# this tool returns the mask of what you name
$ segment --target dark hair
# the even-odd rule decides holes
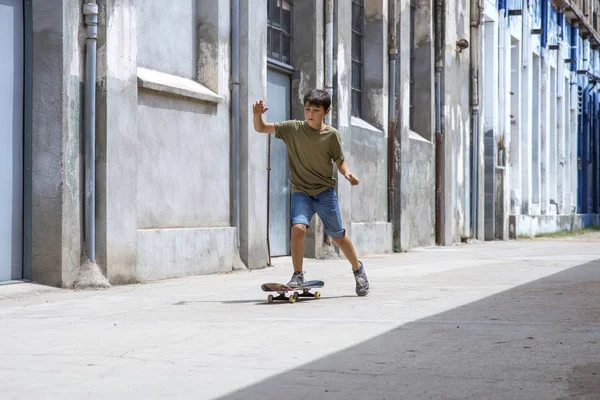
[[[328,92],[324,90],[318,89],[314,89],[306,93],[303,100],[305,106],[308,105],[317,107],[322,106],[326,112],[330,108],[331,104],[331,99]]]

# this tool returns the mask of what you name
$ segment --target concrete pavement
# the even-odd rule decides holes
[[[70,291],[27,284],[0,286],[0,389],[3,399],[146,399],[163,398],[192,399],[429,399],[456,398],[523,399],[600,398],[600,241],[596,233],[574,239],[497,242],[441,248],[419,249],[409,253],[364,259],[373,292],[366,298],[355,297],[352,274],[346,261],[306,261],[307,279],[325,279],[322,299],[268,305],[259,284],[269,281],[286,281],[292,272],[290,258],[275,258],[276,267],[255,271],[185,278],[93,291]]]

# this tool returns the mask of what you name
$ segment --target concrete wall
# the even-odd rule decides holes
[[[135,3],[130,0],[99,0],[96,133],[96,262],[113,285],[193,274],[232,270],[238,253],[247,268],[261,268],[267,266],[266,231],[266,137],[253,130],[251,103],[266,98],[266,2],[262,0],[241,1],[240,18],[240,123],[241,159],[240,248],[236,249],[235,227],[231,227],[233,206],[232,200],[230,80],[230,1],[186,0],[176,7],[167,7],[167,1]],[[34,2],[35,37],[34,42],[34,139],[34,279],[48,284],[72,286],[79,272],[84,244],[83,230],[82,91],[85,39],[81,11],[83,1]],[[365,114],[362,120],[350,116],[351,36],[351,0],[336,2],[334,21],[334,99],[332,119],[342,136],[344,149],[352,170],[361,177],[362,185],[354,189],[342,178],[338,189],[343,219],[360,255],[392,251],[392,224],[388,222],[387,187],[388,66],[387,61],[388,1],[369,2],[366,8],[365,49],[368,63],[365,70]],[[324,86],[324,0],[296,4],[294,57],[296,70],[292,83],[292,118],[302,118],[302,97],[308,89]],[[333,249],[318,233],[313,234],[313,255],[317,257]],[[301,22],[309,19],[315,22],[307,33]]]
[[[232,201],[231,51],[230,1],[184,0],[176,7],[167,7],[168,1],[99,0],[96,154],[96,261],[111,283],[117,284],[232,270],[240,258],[249,269],[267,266],[266,230],[267,172],[266,136],[253,130],[251,104],[267,97],[266,61],[267,1],[240,1],[240,204]],[[578,87],[586,82],[564,60],[569,57],[570,25],[559,26],[556,13],[551,14],[549,40],[546,46],[529,29],[541,21],[539,2],[533,2],[521,17],[508,17],[491,1],[483,2],[484,24],[472,31],[470,0],[445,1],[441,86],[442,177],[441,244],[451,245],[473,235],[471,224],[477,225],[477,238],[500,239],[562,227],[577,201]],[[352,188],[341,176],[338,189],[343,222],[360,255],[385,253],[434,244],[436,231],[435,176],[435,73],[433,1],[418,1],[415,13],[415,61],[411,74],[410,1],[398,1],[396,30],[399,47],[396,81],[397,115],[389,115],[388,0],[368,1],[365,10],[365,108],[361,119],[351,115],[351,0],[335,1],[332,123],[340,132],[347,161],[362,183]],[[83,231],[83,90],[85,39],[80,0],[34,1],[33,234],[32,275],[37,282],[72,287],[78,276],[85,242]],[[302,98],[308,89],[325,87],[325,0],[313,0],[295,3],[291,117],[302,119]],[[472,137],[471,72],[479,78],[479,124],[475,131],[479,150],[475,155],[478,173],[477,221],[471,221]],[[320,258],[339,256],[317,221],[308,233],[307,256]],[[577,40],[578,66],[594,73],[600,72],[598,51],[591,50],[588,39]],[[239,248],[232,216],[236,206],[240,207]],[[465,38],[473,45],[460,52],[455,42]],[[393,182],[387,182],[390,162],[394,173]],[[558,41],[559,49],[550,51],[547,45]],[[482,61],[472,69],[471,60],[477,56]],[[394,187],[392,204],[388,204],[389,188]],[[594,217],[584,216],[581,224],[592,222]]]
[[[266,99],[266,71],[267,63],[266,56],[267,6],[266,2],[259,0],[250,0],[241,3],[240,19],[241,41],[240,68],[241,108],[241,199],[240,256],[247,266],[252,269],[265,267],[268,263],[266,240],[267,225],[266,221],[267,179],[266,168],[267,164],[266,141],[267,137],[254,131],[251,104],[260,99]]]
[[[470,158],[470,94],[469,85],[465,84],[470,78],[470,64],[469,51],[458,52],[455,44],[458,40],[470,37],[470,2],[466,0],[457,0],[446,5],[444,35],[445,51],[442,89],[443,95],[442,106],[443,110],[442,119],[442,130],[444,138],[444,171],[443,182],[444,204],[444,230],[441,243],[448,245],[460,241],[463,236],[470,236],[467,216],[469,212]]]
[[[431,245],[435,243],[435,228],[436,224],[435,215],[435,163],[433,147],[431,143],[417,135],[411,134],[409,138],[409,144],[410,150],[407,154],[408,158],[405,163],[405,167],[412,172],[409,192],[406,197],[407,202],[408,216],[407,220],[408,225],[405,229],[407,248],[411,248]]]
[[[530,2],[520,18],[509,18],[500,20],[499,32],[508,31],[513,46],[517,46],[516,50],[500,47],[500,55],[505,61],[500,63],[500,75],[507,77],[503,87],[510,87],[517,97],[511,101],[511,134],[507,149],[509,184],[503,186],[503,198],[495,197],[498,207],[493,211],[496,223],[504,222],[502,229],[498,229],[492,238],[501,239],[523,235],[531,235],[565,229],[571,229],[572,211],[576,205],[578,181],[577,174],[577,144],[579,132],[578,121],[578,98],[576,82],[586,82],[565,60],[572,56],[570,47],[571,27],[565,22],[566,16],[559,24],[558,12],[549,3],[546,32],[547,42],[542,43],[542,35],[531,33],[532,28],[542,27],[542,1]],[[576,69],[588,69],[592,73],[592,65],[584,62],[594,58],[586,51],[588,40],[577,40],[576,52],[578,56]],[[521,69],[521,74],[506,74],[507,69]],[[507,220],[511,221],[509,228],[505,225]],[[510,219],[505,218],[507,213],[511,214]],[[558,45],[551,50],[550,45]]]
[[[350,233],[358,255],[387,253],[392,251],[392,224],[388,222],[388,163],[388,111],[389,107],[388,84],[388,12],[387,2],[381,0],[365,2],[364,56],[367,64],[364,74],[365,85],[363,118],[351,117],[350,122],[351,128],[350,147],[352,155],[351,168],[361,179],[361,184],[351,189],[351,217]],[[347,181],[341,177],[340,186],[349,186]]]
[[[352,205],[351,222],[352,239],[358,255],[387,253],[392,251],[392,227],[387,218],[388,193],[387,188],[387,139],[382,131],[356,118],[352,118],[352,149],[361,149],[354,154],[351,167],[358,174],[362,184],[352,188],[351,201]],[[344,178],[340,185],[348,185]]]
[[[131,1],[107,0],[99,3],[100,16],[98,46],[98,73],[97,82],[98,98],[96,166],[97,263],[104,271],[111,283],[126,283],[139,281],[136,270],[137,262],[137,173],[138,164],[137,135],[137,105],[138,101],[137,78],[137,14],[135,4]]]
[[[435,95],[434,90],[433,3],[419,0],[415,13],[415,27],[414,72],[414,86],[410,86],[411,74],[411,48],[410,37],[411,21],[409,1],[400,1],[398,10],[399,14],[398,38],[400,47],[398,73],[399,120],[396,126],[396,161],[399,165],[395,186],[397,195],[394,207],[396,223],[399,228],[394,230],[394,251],[405,251],[414,247],[431,245],[435,243],[435,162],[434,107]],[[411,110],[411,95],[415,107]]]
[[[83,33],[82,29],[81,2],[76,0],[61,0],[41,1],[33,1],[33,98],[32,145],[33,156],[32,251],[31,277],[33,281],[56,286],[70,286],[77,277],[82,247],[81,163],[82,101],[82,72],[83,66],[82,47]]]
[[[136,5],[126,2],[107,1],[104,5],[106,30],[99,43],[101,58],[99,72],[100,89],[99,148],[100,157],[99,224],[99,261],[112,283],[152,280],[184,275],[232,270],[235,236],[230,224],[230,150],[229,105],[229,8],[227,3],[219,4],[190,1],[176,8],[160,3]],[[211,32],[216,42],[214,48],[206,49],[198,32]],[[205,79],[215,91],[208,88],[200,79]]]

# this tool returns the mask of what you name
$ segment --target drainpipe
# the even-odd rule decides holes
[[[85,106],[84,110],[85,132],[85,217],[85,249],[88,259],[95,264],[95,138],[96,84],[96,58],[97,40],[98,6],[94,0],[88,0],[83,6],[83,11],[86,28],[86,71],[84,93],[85,91]]]
[[[333,42],[334,0],[327,0],[325,6],[325,89],[329,94],[331,99],[333,97]],[[327,124],[332,124],[332,112],[330,112],[325,120]]]
[[[479,88],[480,48],[480,27],[482,19],[481,7],[478,0],[471,0],[471,42],[470,46],[471,90],[471,169],[471,214],[470,218],[471,222],[471,238],[477,238],[477,228],[478,202],[479,176],[478,172],[479,162]]]
[[[231,118],[232,140],[232,163],[233,185],[233,225],[236,229],[236,242],[238,250],[240,245],[240,206],[241,202],[240,193],[240,86],[239,82],[240,70],[239,34],[240,8],[239,0],[232,0],[231,7],[231,28],[232,32],[231,43]]]
[[[325,74],[324,81],[325,79],[325,89],[328,93],[331,99],[333,99],[334,57],[334,52],[333,48],[334,44],[334,18],[335,0],[326,0],[325,7],[325,58],[324,62]],[[323,232],[323,242],[332,247],[332,239]],[[333,121],[333,113],[331,110],[325,120],[326,124],[331,125]],[[337,174],[337,170],[335,167],[334,169]]]
[[[600,154],[600,148],[599,146],[600,136],[598,116],[598,96],[600,95],[600,91],[597,91],[594,96],[594,104],[592,117],[592,121],[594,121],[593,138],[594,136],[594,158],[592,166],[593,186],[593,192],[592,213],[597,214],[600,212],[598,201],[598,178],[599,176],[598,165]],[[595,81],[598,82],[597,78]]]
[[[396,161],[395,135],[396,131],[396,70],[398,51],[397,45],[396,10],[396,1],[389,2],[388,32],[389,38],[389,113],[388,136],[388,222],[392,223],[393,231],[397,228],[395,223],[394,206],[395,179]]]
[[[444,25],[445,0],[436,0],[436,5],[434,14],[435,22],[435,118],[435,126],[436,148],[435,156],[436,170],[435,187],[436,221],[436,244],[442,245],[442,236],[444,231],[442,178],[444,161],[443,138],[441,124],[441,79],[443,64],[443,45],[444,37],[443,33]]]

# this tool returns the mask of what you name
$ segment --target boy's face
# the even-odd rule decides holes
[[[322,122],[326,115],[328,114],[329,110],[326,110],[321,106],[312,105],[307,102],[304,107],[304,116],[307,121],[317,124]]]

